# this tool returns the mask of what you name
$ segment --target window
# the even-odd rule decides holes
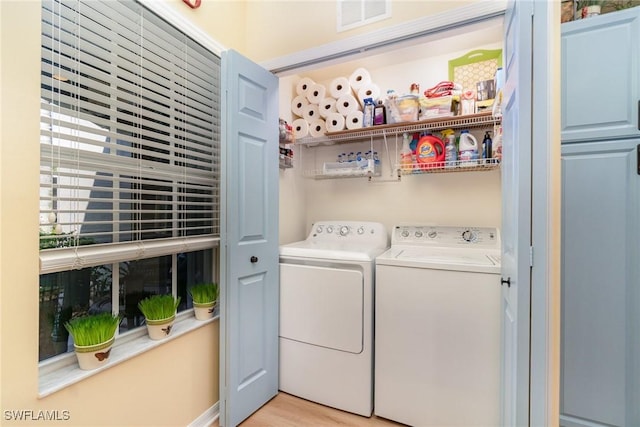
[[[388,0],[337,0],[337,32],[344,31],[379,21],[391,17],[391,2]]]
[[[192,308],[186,292],[194,284],[216,280],[215,262],[219,237],[220,85],[220,59],[177,29],[135,1],[46,0],[42,2],[41,144],[40,175],[40,361],[67,351],[69,345],[64,322],[75,315],[107,310],[122,315],[120,333],[139,327],[144,319],[137,310],[137,301],[151,294],[172,294],[181,297],[180,311]]]

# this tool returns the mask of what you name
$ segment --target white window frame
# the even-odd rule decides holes
[[[39,363],[39,385],[38,396],[41,398],[49,395],[145,352],[162,345],[194,330],[219,320],[218,312],[212,319],[204,321],[196,320],[193,315],[193,310],[185,310],[177,314],[172,334],[163,341],[148,340],[146,328],[137,328],[117,336],[110,363],[101,368],[91,371],[80,370],[74,352],[67,352],[45,360]],[[97,249],[97,245],[73,248],[67,251],[40,252],[40,274],[44,274],[68,270],[79,259],[91,265],[99,265],[122,262],[122,254],[128,254],[128,261],[171,254],[175,264],[175,254],[208,249],[212,249],[212,268],[219,277],[219,265],[220,237],[203,236],[198,238],[160,239],[138,242],[122,242],[106,251]],[[212,38],[185,17],[163,2],[152,0],[136,0],[142,5],[219,57],[228,49]],[[111,271],[118,271],[117,267]]]

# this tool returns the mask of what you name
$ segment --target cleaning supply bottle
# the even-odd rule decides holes
[[[409,136],[407,133],[403,133],[403,143],[402,147],[400,151],[400,166],[403,171],[409,171],[413,169],[413,153],[409,145]]]
[[[483,141],[483,158],[486,159],[491,159],[492,157],[492,140],[490,136],[490,132],[486,131]]]
[[[477,165],[478,153],[478,145],[477,141],[473,135],[467,130],[462,130],[460,135],[459,142],[459,154],[460,166],[464,167],[468,167]]]
[[[455,167],[457,159],[457,147],[456,142],[455,131],[449,128],[441,131],[442,139],[445,145],[445,167],[448,168]]]
[[[375,105],[372,98],[367,98],[363,100],[363,127],[369,127],[373,126],[374,112]]]
[[[455,138],[455,134],[450,133],[446,136],[445,147],[445,160],[446,164],[445,164],[447,168],[451,168],[456,166],[457,156],[457,150]]]

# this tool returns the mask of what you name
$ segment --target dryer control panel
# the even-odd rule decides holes
[[[500,238],[499,229],[492,227],[450,226],[416,225],[396,225],[392,232],[392,246],[397,245],[425,246],[430,247],[469,247],[489,249],[500,249]]]
[[[320,241],[374,242],[387,240],[387,233],[383,224],[373,222],[351,221],[324,221],[313,223],[307,240]]]

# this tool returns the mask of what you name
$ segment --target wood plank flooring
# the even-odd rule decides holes
[[[241,424],[240,427],[401,427],[405,425],[373,416],[369,418],[364,417],[321,405],[281,392]],[[211,427],[219,427],[217,420]]]

